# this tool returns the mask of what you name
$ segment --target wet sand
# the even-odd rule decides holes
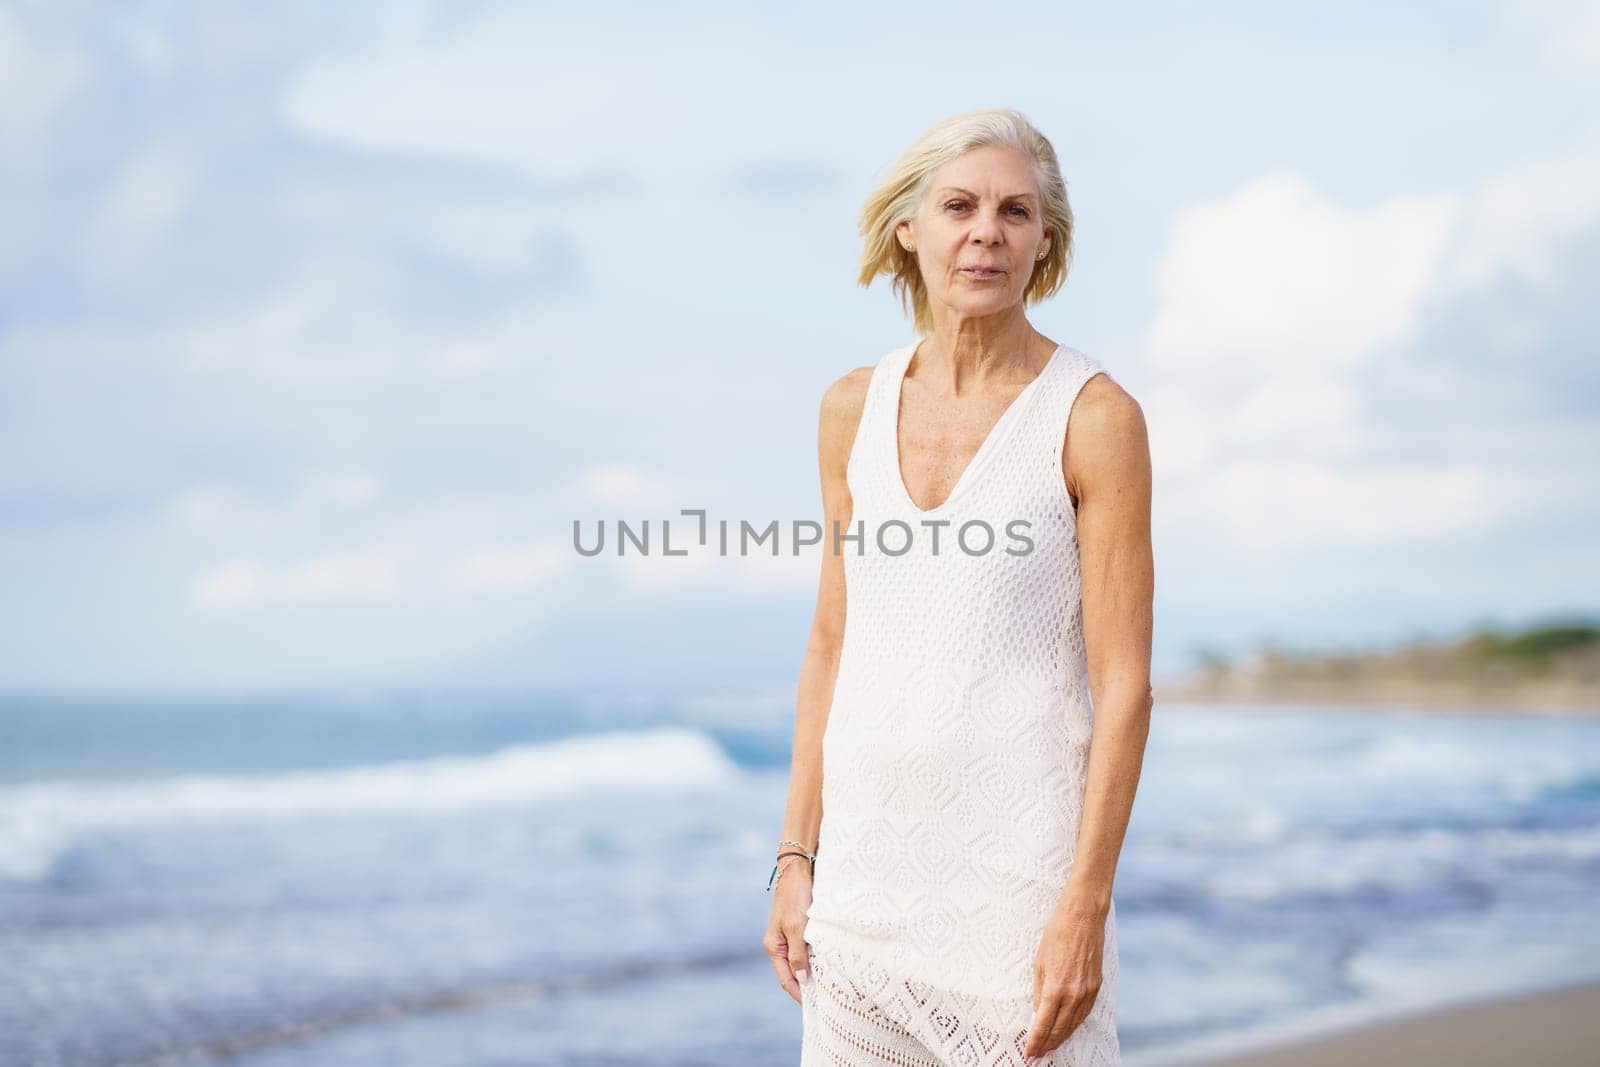
[[[1498,999],[1475,1001],[1405,1018],[1384,1021],[1345,1032],[1217,1057],[1184,1059],[1170,1063],[1170,1067],[1342,1067],[1353,1063],[1371,1067],[1425,1067],[1436,1064],[1457,1067],[1505,1067],[1512,1064],[1542,1067],[1597,1067],[1600,1063],[1600,981]]]

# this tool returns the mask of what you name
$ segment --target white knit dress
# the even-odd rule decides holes
[[[810,948],[813,980],[803,987],[802,1067],[1022,1064],[1032,1007],[1033,962],[1075,856],[1093,718],[1086,672],[1075,512],[1063,480],[1061,458],[1071,406],[1085,382],[1102,368],[1087,355],[1063,345],[1007,408],[943,504],[924,511],[912,502],[900,473],[897,424],[901,386],[916,343],[887,353],[874,368],[847,470],[854,512],[843,546],[848,601],[843,649],[823,743],[822,821],[805,939]],[[1103,983],[1093,1010],[1072,1036],[1040,1063],[1096,1067],[1121,1063],[1115,1020],[1118,961],[1114,904],[1105,924]]]

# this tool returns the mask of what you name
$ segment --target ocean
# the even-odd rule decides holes
[[[801,1009],[777,984],[760,946],[772,897],[765,890],[784,809],[793,694],[646,699],[586,694],[411,690],[160,697],[0,697],[0,1064],[487,1065],[796,1064]],[[1154,1064],[1197,1048],[1336,1018],[1369,1016],[1600,976],[1600,717],[1158,705],[1115,891],[1121,950],[1119,1025],[1126,1062]]]

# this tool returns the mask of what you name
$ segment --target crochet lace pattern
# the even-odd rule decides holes
[[[885,354],[874,367],[846,471],[854,509],[843,545],[847,606],[843,648],[823,742],[822,820],[805,938],[812,954],[813,981],[802,988],[806,1019],[802,1064],[1019,1065],[1032,1014],[1032,964],[1075,857],[1093,722],[1084,647],[1075,509],[1062,478],[1061,457],[1073,401],[1100,364],[1064,345],[1006,409],[942,504],[921,509],[906,491],[898,456],[900,389],[917,344]],[[1105,925],[1102,986],[1091,1015],[1043,1063],[1101,1067],[1121,1063],[1115,1020],[1118,965],[1114,903]]]

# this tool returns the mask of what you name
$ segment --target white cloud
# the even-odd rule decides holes
[[[823,559],[823,545],[802,548],[799,555],[794,554],[791,541],[786,539],[781,543],[779,556],[774,557],[768,553],[751,554],[740,559],[739,577],[741,586],[748,592],[798,590],[814,591],[818,587]]]
[[[0,6],[0,167],[22,169],[46,158],[47,129],[62,107],[88,83],[89,63],[80,49],[45,44],[29,36],[15,12]]]
[[[666,554],[661,522],[650,520],[649,554],[641,553],[631,539],[626,541],[622,556],[616,553],[623,538],[617,526],[608,521],[606,550],[595,558],[595,562],[606,561],[619,568],[619,573],[626,585],[636,591],[659,591],[690,588],[717,588],[723,586],[731,569],[733,557],[719,556],[714,535],[706,546],[700,546],[685,522],[673,522],[671,526],[671,555]],[[629,520],[628,526],[642,541],[644,534],[642,522]]]
[[[307,480],[306,495],[313,500],[324,500],[339,506],[355,508],[365,507],[375,502],[381,492],[381,482],[376,476],[369,473],[343,473],[328,475],[317,475]]]
[[[168,517],[176,527],[197,530],[236,528],[261,530],[314,523],[326,517],[330,510],[356,511],[372,506],[382,494],[382,481],[371,472],[346,471],[308,473],[292,493],[277,498],[248,491],[227,483],[206,483],[193,485],[179,492],[167,506]]]
[[[1600,152],[1586,145],[1564,156],[1516,167],[1472,190],[1393,197],[1370,207],[1344,206],[1295,174],[1268,174],[1221,201],[1196,206],[1178,216],[1160,264],[1159,308],[1144,343],[1156,380],[1140,401],[1147,410],[1162,522],[1172,522],[1172,536],[1191,538],[1210,530],[1232,543],[1277,550],[1317,544],[1458,536],[1524,514],[1558,507],[1563,488],[1585,477],[1577,466],[1554,478],[1509,484],[1500,467],[1509,461],[1542,470],[1585,452],[1544,451],[1536,427],[1499,426],[1492,447],[1477,435],[1449,436],[1487,400],[1480,385],[1436,373],[1414,422],[1376,426],[1362,401],[1371,395],[1377,360],[1400,361],[1431,315],[1506,278],[1541,286],[1560,279],[1573,238],[1600,226]],[[1540,336],[1542,325],[1523,316],[1488,325],[1489,343],[1525,345]],[[1410,456],[1427,456],[1430,436],[1468,444],[1434,461],[1388,459],[1382,450],[1407,442]],[[1381,380],[1406,383],[1409,375],[1394,372]]]
[[[1215,379],[1230,394],[1255,383],[1304,389],[1307,383],[1327,382],[1414,335],[1433,298],[1459,295],[1509,277],[1536,285],[1553,282],[1574,239],[1600,226],[1600,143],[1590,142],[1569,153],[1512,168],[1471,191],[1394,197],[1370,207],[1343,207],[1299,175],[1279,173],[1256,179],[1225,200],[1191,207],[1175,220],[1159,266],[1158,310],[1144,344],[1155,368],[1187,377],[1181,392]],[[1313,413],[1344,401],[1305,393],[1296,408]],[[1538,325],[1524,322],[1507,325],[1516,338],[1537,335]]]
[[[111,27],[122,49],[146,74],[159,77],[168,75],[174,70],[182,56],[181,46],[174,38],[171,26],[160,24],[150,18],[139,18],[135,12],[130,12],[131,17],[125,18]]]
[[[592,500],[602,504],[635,507],[666,504],[670,497],[670,487],[661,482],[652,480],[636,467],[621,463],[604,463],[587,468],[580,473],[579,482],[583,490]]]
[[[1513,28],[1531,38],[1545,67],[1558,76],[1580,83],[1600,81],[1600,4],[1592,0],[1510,0],[1501,5],[1501,17]]]
[[[566,240],[572,221],[569,204],[532,187],[510,197],[430,187],[425,195],[401,182],[395,187],[374,189],[369,185],[319,173],[314,176],[290,176],[274,194],[274,212],[282,222],[305,231],[325,230],[362,236],[381,241],[405,235],[417,238],[444,256],[479,272],[502,274],[524,269],[536,263],[553,241]]]
[[[506,30],[487,19],[450,41],[400,46],[363,55],[322,59],[307,66],[291,83],[283,104],[288,123],[305,134],[385,151],[408,151],[531,167],[575,178],[597,152],[621,156],[619,145],[627,145],[629,154],[673,149],[675,136],[698,117],[679,111],[685,87],[663,77],[650,93],[631,95],[629,129],[597,125],[587,109],[553,105],[556,100],[613,93],[642,81],[641,65],[659,67],[662,60],[628,54],[614,39],[603,49],[547,39],[548,35]]]
[[[209,608],[231,608],[281,604],[313,604],[353,599],[390,598],[398,592],[398,554],[391,552],[322,557],[282,568],[271,568],[256,560],[234,560],[217,567],[199,579],[191,592],[196,605]]]
[[[1557,276],[1562,260],[1574,238],[1600,224],[1600,143],[1592,142],[1566,155],[1518,166],[1494,178],[1474,194],[1448,249],[1449,281],[1458,288],[1484,286],[1507,276],[1535,285],[1547,285]]]
[[[584,194],[617,173],[647,166],[655,177],[698,177],[764,159],[827,158],[837,165],[881,166],[885,147],[840,136],[842,116],[855,122],[865,98],[909,123],[971,106],[969,87],[934,83],[914,102],[898,90],[924,70],[915,61],[843,38],[828,42],[828,77],[817,78],[807,59],[788,60],[779,37],[737,19],[701,24],[684,40],[681,26],[651,26],[655,13],[642,9],[623,22],[563,21],[514,9],[490,10],[448,37],[396,34],[379,46],[311,61],[290,80],[280,105],[287,125],[303,134],[373,151],[415,154],[523,169],[555,184],[565,195]],[[1049,70],[968,57],[966,82],[998,84],[1015,100],[1060,92],[1060,76]],[[659,44],[668,34],[675,38],[671,49]]]
[[[1161,490],[1158,510],[1171,522],[1172,535],[1181,539],[1198,524],[1225,532],[1228,543],[1236,548],[1280,552],[1341,543],[1383,546],[1398,540],[1458,537],[1481,530],[1499,518],[1488,473],[1468,463],[1400,464],[1356,468],[1304,459],[1264,457],[1232,459],[1200,481],[1172,482]]]
[[[151,338],[181,369],[205,372],[238,368],[263,376],[318,381],[353,377],[368,378],[395,373],[426,354],[424,346],[408,339],[383,300],[391,272],[380,263],[317,258],[306,261],[276,290],[235,304],[207,309],[202,313],[161,328]]]
[[[509,273],[526,267],[538,257],[554,222],[549,211],[522,205],[463,202],[438,205],[416,220],[416,224],[434,247],[447,256],[470,267],[494,273]]]
[[[794,532],[790,523],[779,520],[776,529],[777,555],[773,555],[773,535],[758,543],[755,538],[767,533],[767,521],[751,520],[751,536],[742,539],[739,519],[728,519],[725,534],[715,513],[707,516],[706,544],[699,544],[697,518],[671,515],[650,518],[648,553],[641,553],[630,539],[623,554],[618,554],[619,531],[615,523],[607,521],[605,550],[594,560],[616,568],[624,583],[636,591],[645,592],[693,588],[714,589],[727,594],[768,592],[799,588],[815,588],[822,559],[820,546],[803,547],[798,557],[793,552]],[[628,522],[636,537],[644,538],[643,523],[632,519]],[[595,534],[591,527],[585,531],[585,544],[594,544]],[[669,530],[672,555],[664,552]],[[664,527],[662,517],[671,524]]]
[[[1270,445],[1289,438],[1310,442],[1325,453],[1348,451],[1357,444],[1353,431],[1358,414],[1358,399],[1355,384],[1349,381],[1313,381],[1267,378],[1227,410],[1228,427],[1234,442]]]
[[[195,165],[188,151],[174,146],[158,146],[143,151],[121,170],[106,193],[84,238],[86,243],[80,257],[87,271],[102,281],[115,280],[137,271],[150,259],[192,197],[195,181]]]
[[[575,552],[570,545],[536,544],[513,549],[484,550],[473,553],[454,568],[446,581],[452,590],[460,592],[491,592],[522,589],[543,584],[548,578],[565,570],[570,566]]]
[[[386,491],[378,476],[361,472],[326,472],[307,475],[293,492],[274,497],[225,484],[196,484],[176,496],[166,509],[171,533],[196,545],[254,543],[275,554],[309,553],[309,562],[273,567],[253,558],[234,559],[207,572],[193,583],[193,601],[205,607],[239,607],[377,597],[407,598],[414,604],[539,587],[570,569],[577,556],[569,541],[553,538],[489,547],[467,547],[507,528],[549,526],[546,505],[523,493],[463,493],[379,509]],[[314,554],[331,534],[385,544],[384,550],[325,556]],[[402,584],[398,568],[402,559],[409,560]]]
[[[1418,304],[1434,282],[1446,236],[1460,209],[1458,196],[1400,197],[1366,209],[1335,204],[1299,175],[1279,173],[1258,178],[1225,200],[1190,208],[1175,221],[1159,270],[1159,308],[1147,344],[1152,363],[1164,368],[1211,360],[1227,365],[1229,373],[1317,377],[1325,365],[1357,363],[1379,346],[1404,337],[1416,324]]]
[[[168,505],[167,511],[175,525],[196,528],[214,527],[233,520],[254,507],[256,503],[250,494],[234,486],[222,484],[204,484],[189,487],[179,492]]]

